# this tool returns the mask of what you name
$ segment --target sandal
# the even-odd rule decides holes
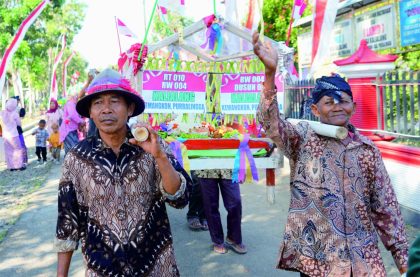
[[[235,242],[228,238],[226,238],[226,242],[225,242],[228,247],[232,249],[232,250],[238,254],[245,254],[247,253],[247,249],[245,245],[241,243],[239,244],[233,243]]]
[[[187,218],[189,228],[194,231],[197,231],[202,229],[202,224],[201,224],[199,219],[197,218],[189,218],[188,220]]]
[[[214,244],[213,247],[213,251],[216,253],[221,254],[225,254],[229,251],[225,248],[224,244]]]
[[[201,219],[201,227],[202,225],[201,229],[204,231],[208,231],[209,229],[208,225],[207,220],[203,219],[202,221]]]

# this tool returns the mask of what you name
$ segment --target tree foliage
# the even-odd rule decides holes
[[[51,5],[46,7],[34,23],[28,30],[23,40],[14,55],[11,64],[9,64],[8,71],[19,71],[22,78],[23,86],[35,92],[40,92],[42,97],[47,97],[49,90],[52,61],[61,47],[59,38],[62,34],[66,34],[67,40],[66,52],[63,56],[62,63],[71,52],[71,47],[74,37],[82,27],[86,4],[82,4],[77,0],[70,0],[66,2],[63,0],[54,0]],[[40,2],[40,0],[23,0],[19,1],[7,0],[0,0],[0,54],[2,55],[9,45],[20,25],[29,14]],[[75,70],[82,72],[86,69],[87,63],[79,55],[72,60],[69,66],[69,76]],[[61,71],[62,65],[60,64],[57,72]]]
[[[263,10],[264,22],[264,34],[274,40],[279,41],[287,41],[287,34],[289,26],[292,16],[292,12],[294,0],[264,0]],[[294,47],[296,52],[297,48],[297,40],[298,28],[293,28],[291,33],[289,45],[290,47]],[[303,16],[310,14],[311,7],[309,5],[304,12]]]
[[[185,27],[193,23],[193,20],[187,17],[183,17],[178,13],[174,11],[168,10],[167,22],[163,21],[160,16],[155,16],[152,21],[153,27],[153,31],[150,35],[149,43],[155,43],[175,33],[181,28]]]

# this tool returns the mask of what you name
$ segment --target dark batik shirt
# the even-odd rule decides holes
[[[155,159],[141,148],[128,143],[129,133],[126,142],[122,145],[118,157],[114,153],[111,148],[106,147],[99,137],[91,137],[81,142],[66,155],[63,167],[63,174],[59,184],[58,207],[58,216],[55,245],[58,252],[68,252],[76,249],[80,241],[86,265],[86,276],[179,276],[173,251],[171,231],[165,205],[165,201],[175,208],[183,208],[187,203],[187,189],[191,184],[190,178],[173,156],[165,143],[160,141],[171,163],[179,174],[181,181],[181,188],[173,195],[167,194],[164,190],[161,176]]]
[[[372,142],[352,128],[355,134],[344,141],[316,134],[305,121],[295,126],[280,117],[276,98],[265,97],[263,92],[260,101],[257,117],[268,135],[284,153],[290,162],[290,181],[291,199],[283,243],[281,244],[278,268],[299,271],[311,276],[338,276],[349,277],[352,271],[354,277],[364,276],[379,277],[386,275],[378,244],[378,234],[386,248],[390,251],[398,268],[401,269],[407,266],[408,245],[405,232],[405,227],[396,197],[379,151]]]

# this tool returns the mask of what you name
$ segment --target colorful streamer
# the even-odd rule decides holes
[[[17,50],[27,31],[44,9],[50,1],[48,0],[44,0],[36,7],[22,23],[19,27],[12,41],[5,51],[0,64],[0,92],[3,91],[4,83],[5,83],[6,71],[7,67],[13,56],[16,50]],[[1,98],[1,92],[0,95]]]
[[[213,15],[203,18],[203,20],[207,27],[206,35],[206,39],[205,41],[201,46],[204,50],[207,46],[211,51],[211,53],[216,55],[220,55],[223,45],[223,40],[222,31],[223,27],[220,22],[218,18],[214,15]]]
[[[180,164],[186,171],[189,175],[191,174],[190,169],[190,162],[188,156],[188,151],[186,147],[182,142],[182,141],[178,139],[178,140],[172,137],[167,137],[165,140],[169,145],[175,157]]]
[[[255,161],[251,152],[250,148],[248,144],[249,140],[249,135],[246,133],[240,143],[239,148],[235,157],[233,172],[232,181],[234,183],[243,183],[248,175],[247,181],[252,175],[253,180],[258,181],[259,177],[258,176],[258,171],[255,164]]]

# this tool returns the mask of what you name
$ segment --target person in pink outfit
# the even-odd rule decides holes
[[[59,127],[62,122],[62,119],[63,113],[58,104],[57,100],[53,98],[51,98],[50,102],[50,106],[49,110],[45,113],[46,119],[46,128],[49,134],[53,134],[52,126],[56,123]]]
[[[7,168],[12,171],[19,170],[24,170],[26,169],[24,156],[26,155],[26,150],[22,146],[17,129],[18,126],[21,126],[21,121],[19,115],[16,110],[17,106],[17,100],[11,97],[6,103],[6,107],[1,113],[3,123],[3,127],[2,129],[3,133],[5,153]]]
[[[64,107],[63,114],[63,121],[61,125],[59,130],[60,136],[60,143],[63,142],[64,144],[65,153],[66,153],[79,142],[78,130],[82,128],[85,124],[85,122],[79,114],[77,113],[76,108],[77,96],[70,96],[67,102]]]

